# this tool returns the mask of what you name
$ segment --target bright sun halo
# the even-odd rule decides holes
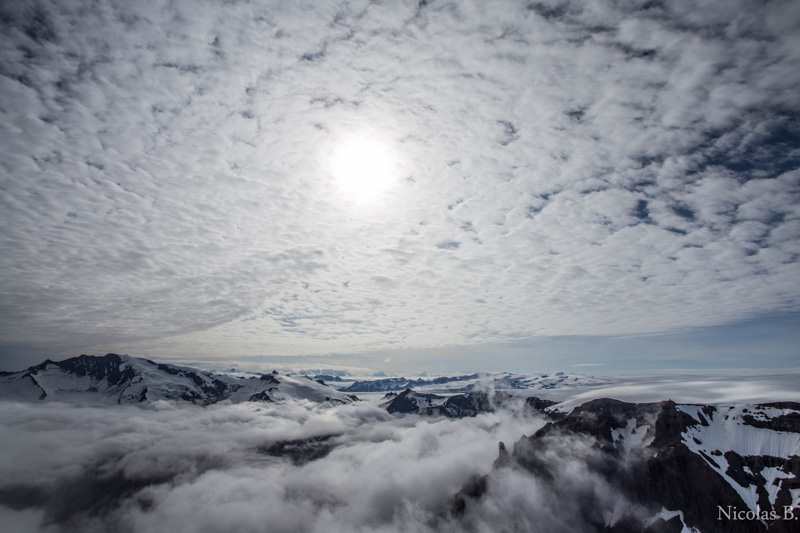
[[[395,157],[389,145],[370,136],[360,135],[345,139],[335,148],[332,155],[331,166],[332,173],[340,189],[346,197],[360,203],[374,200],[384,192],[391,184],[394,179],[395,169]]]

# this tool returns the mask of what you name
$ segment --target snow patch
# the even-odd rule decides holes
[[[662,510],[653,517],[652,517],[648,523],[649,526],[659,519],[666,521],[670,520],[677,516],[678,516],[681,522],[682,528],[680,533],[701,533],[698,529],[686,525],[684,520],[683,511],[673,511],[662,508]]]
[[[743,417],[754,413],[753,406],[742,405],[726,406],[716,406],[716,412],[711,415],[701,412],[702,407],[694,405],[677,405],[678,409],[692,417],[698,424],[688,427],[682,436],[684,444],[692,451],[702,458],[738,493],[750,510],[757,512],[757,486],[753,484],[743,486],[728,475],[729,463],[723,454],[728,451],[734,452],[742,457],[755,456],[767,456],[785,459],[800,455],[800,434],[754,427],[744,422]],[[762,474],[766,480],[770,503],[774,504],[779,488],[772,484],[776,480],[794,476],[776,468],[764,468]],[[708,425],[701,425],[701,416],[707,421]],[[777,415],[784,410],[775,410]]]

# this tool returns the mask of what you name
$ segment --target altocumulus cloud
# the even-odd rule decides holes
[[[645,2],[195,2],[40,1],[2,3],[0,38],[0,160],[0,341],[55,350],[114,345],[170,353],[283,353],[499,341],[531,335],[626,334],[722,323],[762,313],[798,309],[800,234],[800,124],[800,4],[791,1]],[[398,156],[397,180],[372,206],[356,206],[337,189],[327,167],[338,141],[360,131],[386,139]]]

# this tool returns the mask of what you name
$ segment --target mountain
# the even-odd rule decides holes
[[[468,392],[491,389],[497,390],[532,391],[541,391],[603,385],[611,383],[608,379],[586,376],[574,375],[558,372],[551,374],[529,375],[506,372],[497,372],[493,373],[480,373],[430,378],[418,378],[394,377],[356,381],[341,390],[347,392],[378,392],[401,391],[409,388],[422,392],[445,392],[449,393]]]
[[[451,376],[445,376],[434,378],[420,378],[392,377],[379,379],[356,381],[343,390],[350,392],[380,392],[393,391],[430,386],[443,385],[455,382],[474,381],[479,379],[480,375],[476,373],[474,374]]]
[[[400,393],[389,392],[384,397],[385,401],[381,404],[389,413],[411,414],[457,418],[475,416],[481,413],[490,412],[513,401],[519,400],[528,410],[542,412],[557,403],[535,397],[520,398],[501,391],[492,394],[482,391],[463,393],[446,396],[429,393],[420,393],[408,388]]]
[[[319,402],[349,403],[357,399],[354,395],[343,393],[310,378],[281,375],[277,373],[246,376],[237,376],[213,373],[199,369],[156,362],[146,359],[114,354],[102,356],[83,355],[59,361],[48,360],[19,372],[0,372],[0,399],[33,401],[50,400],[129,404],[160,400],[177,400],[206,405],[224,400],[237,401],[278,401],[286,399],[303,399]]]
[[[668,401],[656,403],[630,403],[609,399],[597,399],[585,403],[551,421],[531,436],[521,438],[509,453],[502,443],[494,469],[516,468],[536,476],[557,497],[569,498],[578,511],[577,522],[590,526],[588,530],[620,533],[637,532],[713,533],[762,532],[781,533],[800,530],[800,404],[789,402],[748,405],[683,405]],[[491,474],[473,480],[453,498],[452,510],[460,515],[492,489],[495,476]],[[596,490],[597,479],[611,491],[624,495],[631,511],[610,510]],[[567,478],[568,466],[578,464],[588,470],[585,488],[575,499],[575,480]],[[547,410],[558,415],[557,407]]]
[[[444,416],[452,418],[459,418],[467,416],[476,416],[479,412],[490,412],[493,408],[488,394],[484,392],[469,393],[444,396],[427,393],[420,393],[407,389],[399,394],[391,393],[384,396],[387,401],[382,404],[388,412],[394,413]]]

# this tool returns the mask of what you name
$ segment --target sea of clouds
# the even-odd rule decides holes
[[[559,491],[521,469],[493,469],[500,440],[510,444],[541,427],[545,419],[512,408],[461,420],[389,415],[383,408],[363,402],[336,407],[290,402],[281,404],[245,404],[202,407],[161,403],[144,408],[136,406],[98,407],[57,404],[0,403],[0,440],[4,443],[0,461],[0,523],[14,532],[209,532],[498,531],[528,530],[535,524],[550,531],[580,531],[586,524],[577,506],[589,500],[598,504],[594,511],[598,517],[610,516],[622,500],[603,481],[590,473],[583,458],[592,453],[589,443],[564,438],[563,451],[547,459],[559,478]],[[264,452],[276,442],[317,437],[333,447],[326,456],[307,462]],[[480,500],[470,500],[465,513],[456,516],[451,510],[454,495],[475,477],[491,472],[490,491]]]

